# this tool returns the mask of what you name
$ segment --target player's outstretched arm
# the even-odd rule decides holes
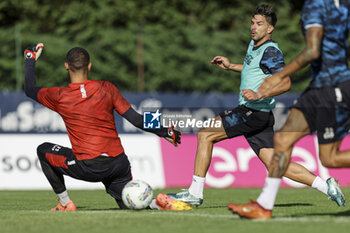
[[[143,116],[135,111],[131,106],[122,116],[123,117],[136,127],[140,129],[157,135],[164,138],[175,146],[177,147],[179,143],[180,145],[181,143],[181,132],[174,129],[174,127],[170,127],[166,128],[161,126],[161,128],[159,129],[144,129],[143,126]]]
[[[263,83],[259,88],[259,92],[265,95],[269,90],[273,88],[280,83],[283,79],[287,78],[294,73],[310,63],[319,57],[321,48],[321,43],[323,36],[323,27],[310,27],[306,32],[306,46],[303,50],[292,62],[285,66],[283,70],[280,71],[265,79]]]
[[[42,43],[38,43],[38,44],[30,46],[24,51],[25,61],[25,75],[24,90],[27,96],[31,98],[36,101],[38,101],[37,99],[37,95],[39,91],[41,88],[36,85],[35,74],[35,63],[36,61],[39,57],[42,51],[44,46]]]
[[[290,90],[291,86],[291,81],[290,76],[285,76],[283,80],[282,78],[282,81],[269,90],[270,91],[266,93],[266,96],[263,96],[263,98],[275,96],[282,94]]]
[[[221,56],[217,56],[212,59],[211,64],[216,65],[225,70],[232,70],[237,72],[241,72],[243,68],[243,64],[234,64],[230,63],[230,61],[225,57]]]
[[[266,92],[264,93],[259,92],[255,92],[250,89],[242,89],[242,97],[249,101],[250,100],[258,100],[264,98],[275,96],[282,94],[290,90],[291,86],[291,81],[289,76],[286,76],[288,77],[284,79],[278,84]]]

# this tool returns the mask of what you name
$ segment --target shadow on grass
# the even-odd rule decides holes
[[[85,206],[77,206],[78,211],[79,210],[88,211],[119,211],[124,209],[114,208],[105,208],[101,209],[100,207],[100,209],[87,207]]]
[[[299,214],[291,215],[291,217],[303,217],[320,216],[327,216],[342,217],[346,217],[350,216],[350,210],[345,210],[347,211],[342,211],[334,213],[335,212],[329,213],[315,213]]]
[[[223,208],[227,208],[227,205],[218,205],[216,206],[200,206],[196,207],[194,206],[193,208],[194,210],[199,209],[208,209]]]
[[[307,203],[290,203],[286,204],[275,204],[275,207],[287,207],[302,206],[313,206],[313,204]]]

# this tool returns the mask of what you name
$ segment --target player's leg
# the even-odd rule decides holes
[[[107,164],[104,164],[110,168],[108,174],[102,181],[106,189],[106,192],[112,196],[116,201],[120,209],[127,209],[127,206],[123,203],[122,198],[122,191],[124,187],[128,182],[132,180],[132,176],[130,163],[127,156],[124,153],[114,158],[105,158],[109,160]]]
[[[346,150],[340,151],[340,146],[343,138],[347,135],[350,128],[350,85],[350,81],[345,81],[347,82],[340,83],[336,88],[332,88],[327,96],[329,96],[330,101],[331,101],[329,105],[333,106],[333,108],[327,108],[323,110],[326,113],[319,117],[322,124],[320,128],[318,136],[319,142],[319,156],[322,163],[325,167],[334,168],[350,168],[350,150]],[[335,115],[334,125],[329,125],[329,118]]]
[[[213,144],[220,141],[228,138],[225,131],[221,123],[221,128],[205,128],[200,130],[197,135],[197,148],[196,152],[194,173],[191,185],[190,185],[189,189],[186,189],[182,192],[174,194],[167,194],[172,198],[194,205],[201,205],[203,201],[203,194],[206,174],[210,165],[212,156]],[[219,116],[215,118],[215,121],[222,121],[221,117]]]
[[[250,109],[242,106],[239,106],[234,109],[222,112],[220,114],[216,119],[217,121],[221,121],[222,123],[220,128],[206,128],[201,130],[198,134],[197,149],[196,153],[194,174],[192,183],[188,192],[194,196],[202,198],[203,197],[203,193],[205,177],[209,168],[212,156],[213,144],[222,140],[242,135],[261,130],[265,127],[269,120],[269,113],[262,112]],[[272,126],[274,120],[272,118]]]
[[[271,218],[271,214],[282,177],[287,169],[289,164],[292,148],[295,142],[310,132],[307,122],[302,112],[298,109],[292,108],[286,122],[280,131],[275,134],[274,139],[274,143],[275,149],[270,164],[269,176],[266,178],[264,187],[256,202],[252,202],[247,204],[239,205],[231,203],[228,204],[228,208],[232,211],[243,217],[250,218]]]
[[[50,143],[42,143],[37,150],[39,159],[43,169],[43,171],[53,189],[57,195],[60,203],[57,207],[51,210],[70,210],[68,209],[77,210],[74,204],[69,197],[64,182],[63,175],[67,175],[73,178],[91,182],[99,182],[108,176],[109,160],[114,158],[99,156],[93,159],[85,160],[78,160],[71,150],[73,149]]]
[[[329,98],[323,101],[326,103],[326,107],[318,109],[317,128],[317,134],[319,146],[319,157],[322,164],[326,167],[335,168],[350,167],[350,150],[340,151],[340,146],[343,138],[348,134],[350,113],[347,104],[342,101],[344,98],[341,93],[345,91],[340,92],[340,89],[327,88]],[[327,192],[331,200],[335,201],[340,206],[345,206],[345,198],[336,179],[331,177],[327,180],[328,188]],[[345,86],[350,87],[350,84]],[[332,99],[332,94],[334,95]]]
[[[43,172],[48,180],[51,186],[58,197],[59,203],[56,208],[53,208],[52,211],[55,210],[76,211],[76,207],[72,201],[71,201],[66,189],[63,176],[64,173],[59,169],[54,168],[56,167],[65,167],[67,166],[64,161],[66,160],[66,154],[72,152],[67,150],[67,148],[62,149],[62,147],[58,145],[50,143],[43,143],[37,147],[37,153]],[[60,151],[61,155],[56,154]]]
[[[245,135],[246,139],[253,150],[258,156],[268,170],[270,169],[270,162],[273,156],[274,151],[273,147],[274,147],[273,139],[275,134],[273,127],[275,122],[273,113],[271,112],[268,117],[269,117],[268,124],[263,130]],[[295,181],[311,186],[316,177],[316,176],[307,170],[306,168],[299,164],[295,163],[290,163],[290,164],[284,176],[285,176]]]
[[[213,144],[228,138],[222,125],[222,123],[220,128],[205,128],[200,130],[197,135],[197,147],[195,160],[195,164],[194,175],[201,177],[205,177],[209,168],[211,161],[213,148]],[[220,116],[219,116],[215,118],[215,121],[222,121]]]
[[[320,144],[324,142],[321,138],[324,132],[320,131],[322,132],[318,136],[319,142],[319,157],[321,162],[323,166],[333,168],[341,168],[350,167],[350,150],[342,151],[339,150],[342,140],[342,139],[338,140],[334,142],[324,144]],[[341,190],[337,180],[332,177],[327,179],[328,190],[327,188],[327,193],[330,197],[330,199],[336,202],[340,206],[345,207],[345,197]]]
[[[340,147],[342,140],[348,133],[350,126],[350,111],[349,107],[350,101],[349,91],[350,85],[349,81],[339,85],[338,87],[327,87],[317,92],[321,106],[316,109],[317,112],[316,117],[316,127],[319,146],[319,156],[320,160],[325,167],[337,168],[342,167],[350,167],[350,150],[340,151]],[[327,193],[330,197],[330,199],[335,201],[340,206],[345,206],[345,198],[339,186],[338,182],[335,178],[331,177],[327,180],[328,188]]]
[[[310,132],[308,124],[302,112],[296,108],[292,108],[287,119],[287,120],[281,130],[276,133],[274,137],[274,153],[270,162],[269,169],[269,174],[265,181],[265,185],[262,192],[258,198],[257,201],[261,206],[268,210],[272,210],[282,177],[287,169],[289,164],[292,150],[294,144],[302,137]]]
[[[259,157],[266,167],[269,171],[270,162],[272,158],[274,150],[273,149],[273,145],[274,129],[273,131],[274,119],[273,115],[271,112],[268,126],[262,131],[251,135],[246,136],[247,141],[255,152]],[[328,190],[328,186],[326,181],[319,177],[313,174],[303,166],[297,163],[291,162],[288,167],[284,176],[295,181],[308,185],[318,190],[327,195]]]
[[[337,88],[332,88],[327,91],[331,92],[328,94],[330,103],[327,104],[331,106],[320,110],[318,134],[319,152],[320,159],[323,166],[331,168],[346,168],[350,167],[350,150],[346,150],[340,151],[340,146],[343,138],[348,134],[350,127],[350,81],[339,84]],[[334,119],[330,119],[333,115]]]
[[[349,110],[350,102],[350,81],[347,81],[338,85],[338,87],[325,89],[327,99],[322,101],[325,102],[325,107],[319,109],[318,118],[318,128],[319,156],[322,163],[325,167],[334,168],[350,168],[350,150],[346,150],[340,151],[340,146],[343,138],[347,135],[350,128],[350,108]]]
[[[200,130],[197,136],[197,148],[195,162],[195,167],[192,182],[188,190],[175,194],[169,194],[170,197],[195,205],[199,205],[202,204],[205,179],[206,174],[210,165],[212,156],[213,144],[222,140],[246,134],[264,129],[269,119],[269,113],[253,110],[243,106],[239,106],[233,109],[222,112],[214,119],[222,123],[220,128],[207,128]]]
[[[317,176],[312,173],[303,166],[299,164],[291,161],[284,175],[286,177],[297,182],[310,186],[311,186],[313,182]],[[266,167],[268,171],[269,169],[270,163],[274,152],[274,148],[264,148],[260,150],[259,157]]]
[[[330,168],[349,168],[350,166],[350,150],[346,150],[342,151],[339,150],[342,140],[342,139],[335,142],[330,143],[326,144],[319,144],[319,156],[323,166]]]
[[[296,108],[292,108],[286,122],[282,128],[275,134],[274,139],[274,153],[271,160],[269,168],[269,177],[281,178],[284,174],[288,167],[290,159],[293,146],[299,139],[306,135],[310,133],[310,129],[309,128],[308,123],[305,118],[303,112]]]
[[[330,177],[327,181],[318,176],[317,176],[312,173],[306,168],[303,166],[299,164],[291,161],[284,175],[286,177],[297,182],[310,186],[315,189],[330,197],[331,200],[335,200],[340,207],[343,204],[339,204],[333,196],[328,194],[330,189],[334,189],[332,187],[333,183],[330,183],[330,179],[335,179]],[[264,164],[267,168],[267,171],[273,154],[273,149],[269,148],[264,148],[260,150],[260,152],[259,157]]]
[[[211,162],[213,146],[213,144],[222,140],[227,139],[227,135],[221,123],[221,128],[206,128],[202,129],[198,132],[197,139],[197,147],[195,161],[194,173],[193,177],[192,182],[188,190],[184,190],[184,192],[177,193],[176,195],[169,194],[170,197],[195,205],[201,205],[203,201],[203,193],[205,181],[205,177]],[[221,121],[221,117],[219,116],[214,119],[217,121]]]
[[[116,201],[120,209],[128,209],[128,207],[123,203],[122,198],[122,191],[124,187],[128,182],[132,180],[132,177],[130,163],[126,155],[124,153],[114,158],[109,158],[109,165],[110,169],[108,176],[102,181],[106,188],[106,192],[110,194]],[[153,209],[168,210],[188,210],[192,209],[188,204],[181,201],[176,200],[163,193],[159,193],[155,199],[153,199],[149,207],[149,208]]]

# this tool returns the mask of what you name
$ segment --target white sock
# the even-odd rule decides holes
[[[150,205],[148,206],[152,209],[160,209],[160,208],[156,203],[156,199],[152,199],[152,201]]]
[[[194,196],[198,198],[203,198],[203,193],[205,181],[205,177],[201,177],[193,175],[193,178],[191,186],[189,188],[189,193]]]
[[[317,176],[313,182],[312,185],[312,187],[325,194],[328,196],[327,191],[328,191],[328,187],[327,183],[323,179],[318,176]]]
[[[275,201],[279,188],[281,182],[281,178],[278,178],[266,177],[265,184],[263,189],[257,200],[258,204],[262,206],[264,208],[268,210],[272,210],[274,205]]]
[[[70,200],[67,190],[59,194],[57,194],[59,201],[63,207],[64,206],[65,206]]]

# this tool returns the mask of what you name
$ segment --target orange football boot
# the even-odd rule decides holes
[[[162,210],[174,210],[172,211],[181,210],[192,210],[193,208],[187,203],[180,201],[174,199],[163,193],[159,193],[156,198],[156,203],[158,207]]]
[[[246,204],[236,204],[230,203],[227,205],[228,209],[234,213],[235,213],[242,217],[250,219],[270,219],[272,215],[272,210],[268,210],[259,205],[256,201],[250,200],[250,203]]]
[[[51,209],[51,211],[76,211],[77,209],[76,205],[72,202],[74,201],[69,201],[64,207],[59,201],[59,203],[56,207]]]

